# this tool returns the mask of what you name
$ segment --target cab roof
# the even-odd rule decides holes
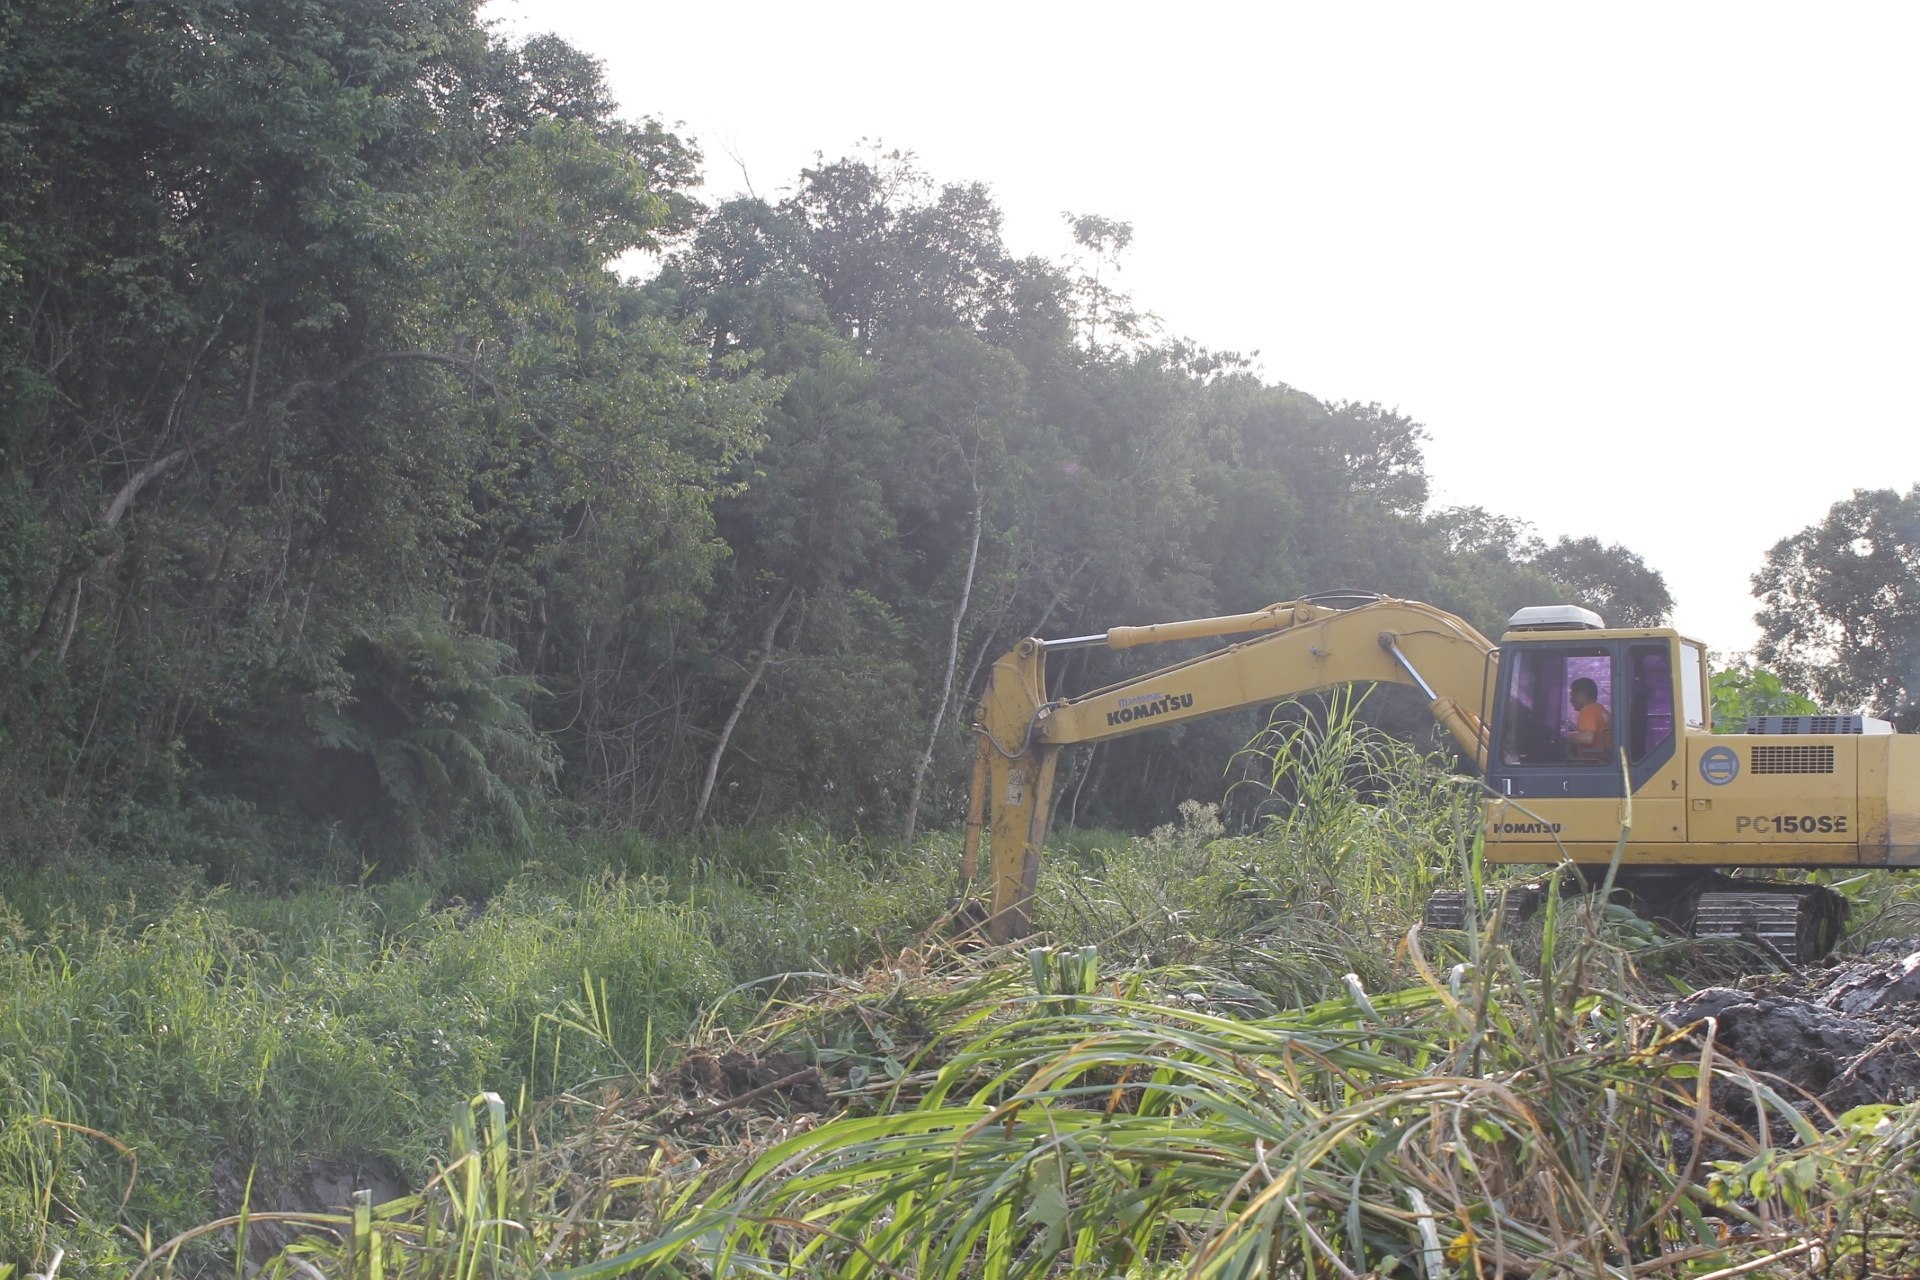
[[[1570,605],[1527,606],[1515,612],[1508,621],[1507,628],[1509,632],[1602,630],[1606,627],[1599,614],[1586,608]]]

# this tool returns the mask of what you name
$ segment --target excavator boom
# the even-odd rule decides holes
[[[976,717],[977,749],[962,872],[970,883],[976,876],[983,832],[991,852],[988,936],[1001,942],[1024,935],[1051,806],[1055,765],[1061,747],[1096,742],[1346,683],[1393,682],[1420,688],[1437,720],[1482,770],[1488,748],[1485,702],[1497,659],[1497,648],[1465,621],[1428,605],[1374,596],[1350,607],[1305,600],[1276,604],[1254,613],[1114,630],[1065,640],[1026,639],[995,663]],[[1075,697],[1049,698],[1045,656],[1051,651],[1098,646],[1112,648],[1247,636],[1223,647]]]

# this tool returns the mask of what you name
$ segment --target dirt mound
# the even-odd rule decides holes
[[[1676,1029],[1702,1023],[1713,1036],[1716,1052],[1784,1081],[1836,1114],[1868,1102],[1905,1103],[1920,1095],[1920,942],[1879,946],[1866,956],[1843,961],[1826,969],[1748,979],[1738,988],[1710,987],[1660,1007],[1660,1021]]]

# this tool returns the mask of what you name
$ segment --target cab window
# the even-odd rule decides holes
[[[1627,666],[1631,697],[1624,743],[1631,761],[1637,764],[1647,759],[1674,738],[1673,680],[1669,646],[1662,644],[1635,644],[1628,649]]]
[[[1706,724],[1706,714],[1702,690],[1705,683],[1703,658],[1698,646],[1683,642],[1680,646],[1682,665],[1681,689],[1683,694],[1685,723],[1691,728],[1704,728]]]
[[[1614,757],[1613,718],[1617,696],[1609,650],[1604,647],[1515,647],[1502,656],[1507,670],[1501,760],[1507,765],[1578,764],[1602,765]]]

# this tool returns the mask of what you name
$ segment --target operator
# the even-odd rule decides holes
[[[1597,685],[1591,678],[1581,677],[1573,681],[1569,690],[1569,700],[1575,712],[1575,726],[1566,736],[1570,759],[1579,762],[1605,762],[1612,749],[1610,713],[1597,699]]]

